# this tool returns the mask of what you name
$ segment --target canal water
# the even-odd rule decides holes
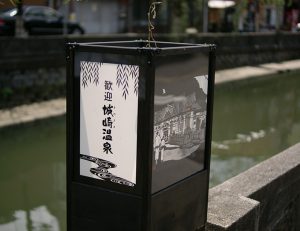
[[[210,186],[216,185],[300,141],[300,74],[294,74],[277,75],[263,80],[241,83],[228,84],[224,86],[218,86],[215,93],[213,136]],[[65,151],[66,147],[65,128],[65,117],[60,117],[19,126],[8,128],[0,129],[0,188],[1,192],[0,203],[0,231],[66,231],[66,182]]]
[[[268,158],[273,155],[278,153],[300,141],[300,72],[296,73],[290,73],[267,77],[257,80],[242,82],[234,84],[228,84],[224,87],[218,86],[215,92],[213,130],[212,154],[211,167],[211,178],[210,185],[213,186],[220,183]]]

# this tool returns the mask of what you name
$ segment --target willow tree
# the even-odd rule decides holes
[[[170,25],[170,31],[174,33],[180,33],[185,32],[185,29],[189,27],[193,27],[199,29],[197,30],[201,29],[202,16],[201,11],[202,13],[202,1],[204,0],[161,0],[159,1],[163,3],[160,6],[161,9],[163,9],[168,12],[168,21]]]

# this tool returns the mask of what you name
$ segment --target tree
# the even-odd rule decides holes
[[[17,11],[15,27],[15,36],[17,37],[21,37],[25,35],[23,20],[23,0],[15,0],[11,2],[13,2],[15,3],[17,7]]]

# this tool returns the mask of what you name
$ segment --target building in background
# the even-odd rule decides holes
[[[234,31],[245,32],[254,32],[277,31],[284,28],[291,31],[295,30],[299,21],[299,4],[300,0],[292,0],[272,1],[250,0],[237,0],[233,1],[225,0],[209,0],[208,4],[209,8],[209,14],[208,27],[210,32],[230,32]],[[218,2],[221,4],[209,4]],[[229,4],[230,1],[233,4]]]
[[[154,20],[155,30],[158,33],[167,33],[206,32],[208,27],[208,32],[254,32],[277,31],[281,29],[289,31],[296,31],[300,29],[300,0],[283,0],[279,1],[245,0],[164,0],[157,10],[158,18]],[[64,0],[23,0],[23,5],[42,5],[49,6],[58,10],[69,20],[76,20],[85,28],[85,32],[89,34],[105,34],[134,32],[143,33],[148,33],[148,28],[147,13],[151,0],[82,0],[78,1],[72,0],[68,1]],[[10,0],[1,0],[0,9],[10,8],[12,5]]]
[[[81,25],[86,29],[86,33],[96,33],[107,34],[125,32],[127,12],[126,6],[124,5],[124,1],[110,0],[92,0],[88,1],[74,2],[73,9],[72,13],[76,15],[76,20],[80,21]]]
[[[296,31],[300,31],[300,0],[285,0],[284,11],[283,25],[283,29],[286,30],[295,32]]]
[[[57,9],[65,15],[69,15],[69,19],[79,21],[86,31],[86,33],[92,33],[109,34],[113,33],[136,32],[147,32],[147,13],[149,2],[149,0],[144,1],[134,0],[100,0],[78,1],[70,1],[66,5],[64,0],[48,0],[49,6]]]
[[[264,4],[266,5],[261,5],[261,7],[259,9],[259,31],[271,31],[278,30],[280,26],[281,24],[282,26],[283,16],[283,8],[282,6],[278,6],[274,4]]]

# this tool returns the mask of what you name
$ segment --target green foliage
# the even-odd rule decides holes
[[[279,6],[283,6],[285,2],[285,0],[259,0],[260,3],[264,4],[268,4],[272,5],[273,4]],[[237,5],[241,4],[243,5],[247,5],[248,1],[249,0],[240,0],[238,4]],[[290,2],[293,0],[287,0]]]
[[[5,99],[9,98],[13,93],[13,90],[12,89],[8,87],[4,87],[1,91],[1,98]]]
[[[169,4],[171,11],[170,9],[172,16],[172,32],[177,33],[181,33],[185,32],[185,30],[189,25],[189,14],[191,13],[189,7],[188,0],[167,0],[169,1],[164,1],[164,4]],[[194,13],[193,16],[194,26],[199,30],[201,29],[202,25],[202,17],[203,0],[192,0],[193,2],[193,9]]]
[[[188,7],[186,1],[180,0],[172,0],[174,1],[169,0],[168,4],[170,4],[172,17],[172,32],[177,33],[183,33],[188,24]]]
[[[285,1],[283,0],[262,0],[262,3],[265,4],[273,4],[279,6],[285,5],[284,4]]]

